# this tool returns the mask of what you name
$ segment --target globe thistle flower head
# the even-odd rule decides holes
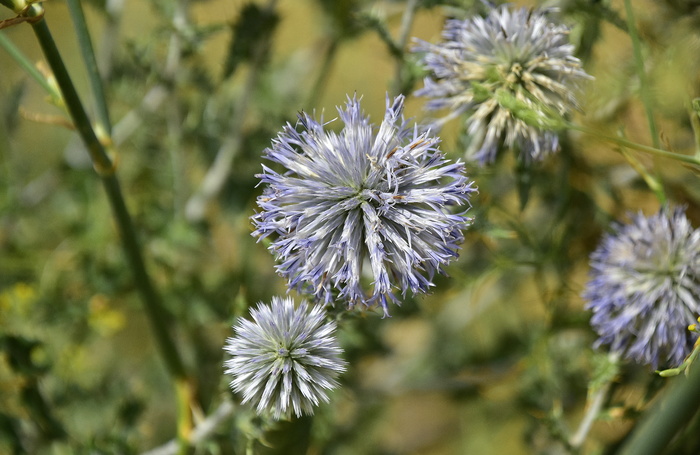
[[[380,304],[387,315],[389,301],[396,300],[395,291],[418,293],[427,291],[436,272],[457,256],[458,246],[463,239],[462,230],[472,221],[462,213],[452,213],[449,206],[467,207],[469,195],[476,189],[464,174],[464,163],[448,161],[437,147],[439,140],[428,132],[420,132],[417,126],[410,128],[402,117],[404,97],[400,96],[388,102],[384,119],[377,131],[362,112],[357,97],[349,98],[344,109],[337,108],[344,128],[338,133],[326,129],[326,124],[304,113],[299,114],[300,131],[288,124],[265,152],[266,159],[281,165],[286,171],[279,173],[266,166],[258,177],[267,187],[257,201],[261,211],[252,218],[256,229],[252,235],[262,238],[274,234],[270,249],[280,262],[276,270],[288,280],[290,288],[314,295],[317,299],[329,304],[338,298],[353,304]]]
[[[597,249],[592,253],[590,279],[582,296],[588,301],[587,308],[592,310],[591,324],[599,335],[596,346],[608,345],[612,352],[642,364],[648,364],[655,368],[660,365],[678,365],[691,352],[694,340],[694,334],[687,330],[688,325],[694,323],[700,311],[700,230],[694,229],[680,207],[672,211],[664,209],[649,218],[641,214],[634,215],[630,224],[617,226],[614,232],[605,236]]]
[[[231,383],[232,390],[243,394],[243,403],[252,402],[259,414],[269,414],[275,419],[290,418],[292,413],[299,418],[302,414],[312,415],[314,407],[322,401],[328,402],[327,390],[337,387],[336,377],[345,370],[346,364],[340,357],[341,351],[334,334],[336,327],[335,322],[326,322],[324,309],[319,304],[310,308],[304,301],[296,309],[291,298],[273,297],[271,305],[259,304],[256,309],[251,309],[252,320],[240,319],[234,327],[235,336],[228,339],[224,349],[233,357],[225,362],[226,372],[234,377]]]
[[[448,20],[442,34],[443,41],[436,45],[418,39],[414,52],[424,53],[420,61],[431,74],[415,94],[430,98],[426,105],[427,110],[449,109],[450,114],[438,123],[443,123],[464,113],[468,114],[466,125],[471,140],[465,155],[485,165],[495,161],[500,145],[520,149],[520,160],[540,160],[558,149],[558,136],[555,130],[562,127],[561,117],[578,107],[574,92],[580,80],[590,78],[581,67],[579,60],[573,56],[574,47],[568,42],[568,30],[565,26],[552,24],[543,10],[519,9],[512,11],[505,5],[492,9],[486,18],[476,17],[464,20]]]

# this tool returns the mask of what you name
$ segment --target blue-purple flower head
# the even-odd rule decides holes
[[[399,95],[391,102],[387,99],[386,114],[378,130],[362,112],[357,97],[349,98],[344,109],[337,108],[344,128],[338,133],[327,129],[326,124],[304,113],[299,114],[300,131],[289,123],[265,152],[266,158],[284,168],[281,173],[263,165],[264,173],[258,176],[267,187],[257,201],[261,211],[254,216],[255,236],[262,238],[272,234],[271,250],[279,261],[278,272],[288,280],[290,288],[309,293],[325,303],[331,303],[337,298],[349,303],[380,304],[387,315],[389,301],[396,299],[395,292],[424,293],[431,285],[435,273],[454,258],[463,239],[462,231],[472,222],[464,213],[469,205],[468,198],[475,188],[465,175],[463,162],[449,162],[437,148],[440,139],[409,125],[402,117],[404,97]],[[461,213],[452,213],[455,206]]]
[[[334,322],[327,322],[323,308],[319,304],[310,308],[304,301],[296,309],[291,298],[273,297],[271,305],[260,304],[250,312],[253,320],[240,319],[234,327],[235,336],[228,339],[225,349],[232,357],[225,362],[226,373],[233,376],[231,387],[243,395],[243,403],[251,402],[259,414],[267,414],[276,419],[289,418],[293,414],[298,417],[303,414],[312,415],[315,406],[328,401],[327,391],[336,387],[338,375],[345,371],[346,363],[340,356],[342,352],[335,337],[336,326]]]
[[[631,360],[654,367],[661,365],[679,365],[692,349],[694,336],[686,327],[695,322],[700,312],[700,230],[693,228],[681,208],[673,210],[665,209],[650,217],[639,214],[633,216],[630,224],[617,226],[614,232],[605,236],[598,248],[592,253],[590,279],[582,296],[588,301],[587,308],[592,310],[591,324],[599,335],[596,345],[607,345],[612,352]]]
[[[502,146],[520,150],[520,158],[524,160],[539,160],[558,149],[558,137],[554,128],[566,114],[578,107],[574,93],[580,80],[590,78],[581,67],[579,60],[573,56],[574,47],[568,42],[568,28],[552,23],[544,11],[525,9],[510,10],[506,5],[492,9],[486,18],[476,17],[464,20],[448,20],[442,34],[443,41],[437,45],[418,40],[414,51],[424,53],[422,63],[431,75],[425,79],[425,86],[415,94],[430,98],[426,105],[427,110],[447,109],[451,112],[441,123],[464,114],[468,115],[466,123],[470,142],[465,154],[470,159],[477,160],[483,165],[493,162]]]

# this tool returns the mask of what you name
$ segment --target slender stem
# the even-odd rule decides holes
[[[396,44],[403,54],[405,49],[414,19],[416,9],[418,4],[418,0],[408,0],[403,14],[401,26]],[[400,92],[403,85],[402,74],[404,60],[403,58],[397,59],[395,74],[395,83],[394,81],[395,92]]]
[[[570,123],[566,126],[571,129],[585,133],[628,148],[640,151],[661,157],[668,158],[694,165],[700,166],[700,158],[668,151],[659,148],[642,145],[619,137],[604,134],[594,129],[580,125]]]
[[[142,296],[147,315],[157,340],[159,348],[171,375],[175,378],[181,380],[186,378],[185,368],[170,334],[166,328],[169,323],[169,316],[162,303],[160,296],[155,290],[145,267],[134,228],[123,198],[116,175],[113,174],[102,179],[110,201],[124,244],[124,248],[135,278],[135,284]]]
[[[664,189],[659,179],[651,175],[633,154],[622,148],[621,151],[622,155],[626,158],[628,162],[642,177],[647,185],[655,194],[661,205],[665,205],[667,201]]]
[[[0,46],[4,48],[23,70],[25,71],[43,87],[51,96],[55,102],[61,101],[61,93],[53,86],[52,86],[36,67],[29,60],[12,42],[3,32],[0,32]]]
[[[2,178],[6,199],[4,200],[0,196],[0,206],[8,207],[12,205],[14,183],[13,174],[11,170],[13,168],[12,164],[13,158],[9,135],[6,126],[6,122],[0,121],[0,161],[2,164]]]
[[[252,99],[254,88],[258,84],[260,71],[263,67],[265,50],[270,43],[266,40],[260,40],[254,48],[249,71],[243,88],[234,108],[230,131],[222,143],[213,162],[195,193],[190,197],[185,207],[185,218],[191,222],[201,221],[204,217],[208,203],[221,191],[230,173],[234,159],[243,145],[244,134],[243,128],[249,105]],[[272,12],[276,6],[278,0],[268,0],[266,8],[268,12]]]
[[[640,96],[645,109],[650,132],[652,138],[652,142],[655,148],[660,148],[660,142],[653,114],[653,110],[652,101],[650,95],[649,84],[645,69],[640,40],[637,31],[632,6],[630,0],[625,0],[625,4],[628,30],[632,44],[636,67],[640,83]]]
[[[134,227],[128,211],[111,161],[104,147],[97,138],[56,46],[45,19],[41,19],[32,23],[32,27],[60,88],[67,108],[79,133],[85,144],[106,191],[122,240],[125,253],[134,275],[136,286],[142,297],[146,313],[154,333],[157,345],[171,375],[178,380],[187,380],[184,364],[167,329],[168,315],[159,296],[155,290],[147,273]],[[29,15],[39,16],[44,13],[39,5],[33,5]]]
[[[84,63],[86,68],[93,95],[97,113],[101,125],[108,138],[111,134],[111,123],[101,76],[100,76],[96,60],[92,43],[87,26],[85,16],[81,4],[79,0],[67,0],[68,5]]]
[[[629,438],[618,453],[618,455],[656,455],[663,452],[673,437],[690,421],[700,408],[700,368],[691,368],[688,377],[680,376],[670,379],[671,383],[665,392],[651,408],[646,411],[643,420],[635,426]]]
[[[608,382],[598,389],[593,396],[593,399],[589,401],[589,405],[585,414],[575,434],[570,438],[569,443],[572,448],[579,449],[585,441],[588,434],[604,403],[609,391],[611,383]]]
[[[235,409],[235,405],[229,401],[224,401],[212,414],[198,424],[192,432],[191,440],[191,444],[195,445],[206,440],[210,435],[216,431],[221,424],[227,421]],[[178,446],[177,441],[173,440],[165,444],[142,454],[143,455],[175,455],[178,450]]]
[[[700,98],[696,98],[692,100],[690,110],[690,120],[692,129],[694,134],[695,144],[695,157],[700,159]]]
[[[105,6],[106,20],[103,30],[102,36],[100,40],[100,51],[97,57],[99,59],[98,66],[102,79],[106,81],[110,79],[112,73],[114,53],[118,43],[118,36],[125,0],[106,0]]]
[[[179,102],[176,97],[170,97],[166,120],[167,124],[167,139],[166,144],[170,158],[172,173],[173,203],[173,210],[176,218],[180,218],[181,213],[185,203],[185,180],[184,176],[182,142],[182,115]],[[172,21],[173,29],[170,39],[166,61],[163,71],[163,80],[169,81],[173,91],[178,89],[178,75],[181,70],[183,47],[183,36],[188,26],[188,0],[178,0],[175,5]]]

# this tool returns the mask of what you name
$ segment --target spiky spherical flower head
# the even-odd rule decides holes
[[[466,123],[470,141],[466,154],[469,159],[477,160],[483,165],[493,162],[501,145],[520,150],[520,159],[527,161],[541,159],[558,148],[558,135],[553,129],[563,127],[562,117],[577,107],[574,91],[579,80],[590,78],[582,69],[579,60],[573,56],[574,47],[568,42],[568,28],[552,23],[544,11],[526,9],[510,10],[506,5],[491,10],[486,18],[476,17],[464,20],[448,20],[442,33],[443,41],[437,45],[418,40],[414,51],[423,53],[422,64],[433,74],[426,78],[424,88],[417,91],[417,95],[431,98],[426,105],[427,110],[449,109],[450,113],[442,122],[466,113],[468,117]]]
[[[611,351],[636,362],[654,367],[668,364],[677,366],[692,349],[694,336],[686,327],[695,322],[700,312],[700,230],[693,229],[682,208],[664,209],[649,218],[640,213],[633,216],[630,224],[617,226],[613,232],[605,236],[597,249],[592,253],[590,279],[582,296],[588,301],[587,308],[592,310],[591,324],[599,335],[596,345],[608,345]]]
[[[347,364],[339,357],[342,352],[335,337],[336,323],[326,321],[324,309],[319,304],[310,308],[304,301],[296,309],[292,298],[273,297],[271,305],[259,303],[257,308],[251,310],[252,321],[241,318],[234,327],[235,336],[228,339],[224,349],[233,357],[225,362],[226,373],[234,376],[231,385],[233,391],[243,393],[243,403],[252,402],[259,414],[270,414],[274,419],[289,418],[293,414],[298,417],[303,414],[312,415],[314,409],[321,401],[328,402],[327,390],[337,387],[337,376],[345,370]]]
[[[325,303],[332,303],[337,296],[352,305],[359,302],[369,305],[379,302],[387,315],[388,301],[396,299],[394,291],[418,293],[426,292],[431,285],[434,274],[455,257],[463,237],[462,231],[471,221],[465,214],[469,196],[475,189],[464,173],[464,164],[458,161],[451,164],[437,148],[439,139],[415,127],[410,129],[402,117],[404,97],[400,96],[387,104],[384,120],[377,131],[362,112],[357,97],[349,98],[344,109],[337,108],[344,127],[339,133],[327,130],[326,125],[303,113],[299,114],[300,131],[288,124],[265,152],[265,157],[285,169],[280,173],[263,165],[264,173],[258,176],[267,187],[257,201],[261,211],[252,218],[256,228],[253,235],[263,238],[271,234],[275,237],[270,248],[280,262],[276,270],[289,281],[290,288],[309,293]],[[461,214],[452,213],[449,206],[463,206]],[[370,279],[362,278],[365,271]]]

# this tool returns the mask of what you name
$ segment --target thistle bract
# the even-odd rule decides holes
[[[568,28],[551,23],[543,11],[520,9],[512,11],[505,6],[492,9],[486,18],[478,17],[462,20],[448,20],[442,33],[443,41],[437,45],[418,40],[414,51],[424,53],[422,64],[433,74],[426,78],[424,87],[415,94],[431,98],[426,105],[427,110],[449,109],[450,113],[441,123],[465,113],[469,116],[466,121],[469,143],[466,154],[469,159],[478,160],[482,165],[495,161],[500,145],[520,149],[520,158],[524,160],[538,160],[558,149],[558,137],[555,129],[563,127],[562,117],[577,107],[574,91],[580,79],[590,78],[581,68],[579,60],[573,56],[574,47],[568,42]]]
[[[649,364],[655,368],[660,365],[679,365],[692,349],[694,336],[687,328],[700,315],[700,230],[693,229],[681,208],[671,211],[665,209],[648,218],[640,214],[633,216],[630,224],[617,226],[614,232],[605,236],[598,248],[591,255],[591,273],[583,296],[588,302],[587,307],[593,311],[591,324],[599,335],[596,345],[608,345],[611,351],[642,364]]]
[[[345,370],[345,363],[340,357],[341,351],[334,334],[336,327],[335,322],[326,322],[323,308],[317,305],[310,308],[304,301],[296,309],[291,298],[273,297],[271,305],[259,304],[256,309],[251,309],[252,321],[240,319],[234,327],[235,336],[228,339],[224,349],[233,357],[225,362],[226,373],[234,376],[231,385],[234,391],[243,393],[243,403],[252,402],[259,414],[268,413],[275,419],[288,418],[293,414],[298,417],[303,414],[312,415],[314,407],[328,400],[326,391],[337,386],[336,377]]]
[[[466,208],[469,194],[476,190],[464,174],[464,165],[458,161],[451,164],[437,148],[439,139],[414,127],[409,129],[402,117],[404,97],[400,96],[388,103],[384,120],[377,131],[362,112],[357,98],[348,98],[345,109],[337,108],[344,128],[338,133],[328,130],[324,124],[303,113],[299,114],[300,131],[288,124],[265,152],[265,157],[285,168],[281,173],[263,165],[264,173],[258,176],[267,187],[257,201],[261,211],[252,218],[256,228],[253,234],[261,238],[274,235],[270,248],[280,262],[276,270],[289,281],[289,287],[311,294],[327,304],[339,297],[352,305],[359,302],[368,305],[379,303],[387,315],[387,301],[396,300],[394,291],[420,293],[427,291],[436,272],[456,256],[463,237],[462,230],[472,221],[462,213],[452,213],[450,206]]]

